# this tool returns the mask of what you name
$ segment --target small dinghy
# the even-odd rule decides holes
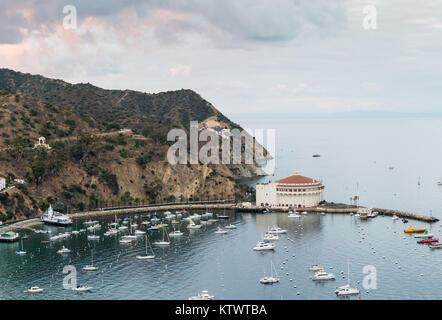
[[[219,227],[218,226],[218,230],[213,233],[218,234],[226,234],[230,231],[227,230],[224,230]]]

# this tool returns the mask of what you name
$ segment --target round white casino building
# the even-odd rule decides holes
[[[320,203],[322,194],[324,187],[320,181],[318,180],[300,175],[298,171],[296,171],[295,175],[284,178],[268,184],[257,184],[256,189],[256,206],[281,207],[291,207],[296,208],[315,207]]]

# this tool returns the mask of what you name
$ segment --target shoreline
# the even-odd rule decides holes
[[[247,212],[252,213],[261,211],[265,208],[253,206],[249,207],[239,206],[233,203],[225,204],[182,204],[172,205],[168,204],[163,206],[159,205],[116,209],[106,210],[101,210],[73,213],[68,216],[74,219],[86,217],[96,217],[112,215],[130,214],[170,210],[193,210],[216,209],[220,210],[227,209],[231,209],[243,212]],[[428,223],[433,223],[439,221],[436,217],[420,213],[408,212],[390,209],[373,208],[372,211],[377,211],[379,215],[388,216],[396,215],[400,218],[405,218]],[[31,227],[44,224],[38,217],[9,224],[4,226],[0,226],[0,232],[5,232],[18,229],[31,229]],[[311,213],[342,214],[346,214],[355,213],[358,209],[354,207],[344,208],[314,207],[309,208],[302,208],[302,210]],[[287,208],[271,208],[272,212],[286,213],[290,210]]]

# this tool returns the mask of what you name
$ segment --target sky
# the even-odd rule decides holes
[[[352,111],[430,113],[442,111],[442,1],[380,0],[166,0],[78,0],[60,1],[0,0],[0,67],[61,79],[72,83],[87,82],[107,89],[131,89],[151,93],[184,88],[196,91],[226,115],[245,114],[277,114],[300,113],[323,114]],[[366,6],[376,9],[376,29],[363,28],[367,16]],[[72,21],[72,10],[72,5],[76,12],[76,19]]]

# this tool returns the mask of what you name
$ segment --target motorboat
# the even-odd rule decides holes
[[[270,261],[270,276],[266,276],[264,271],[264,277],[260,279],[260,283],[263,284],[272,284],[280,282],[275,268],[272,261]]]
[[[147,230],[154,231],[158,231],[159,229],[159,227],[157,226],[152,226]]]
[[[403,233],[422,233],[426,231],[428,229],[424,228],[420,229],[415,229],[411,226],[403,231],[405,232]]]
[[[43,222],[47,224],[65,227],[73,224],[72,220],[68,216],[56,211],[55,212],[50,204],[49,207],[43,214],[40,219]]]
[[[325,269],[321,266],[317,265],[313,265],[309,267],[308,270],[310,271],[319,272],[317,271],[322,271]]]
[[[30,288],[26,291],[29,293],[33,293],[31,294],[37,293],[41,293],[45,290],[41,288],[38,287],[38,286],[34,286]]]
[[[288,218],[300,218],[300,215],[296,213],[296,210],[292,211],[294,210],[289,210],[288,213]]]
[[[429,248],[434,249],[440,249],[442,248],[442,244],[431,244],[430,243]]]
[[[426,239],[425,239],[417,241],[418,244],[426,244],[435,243],[439,242],[439,239],[433,238],[428,238]]]
[[[119,240],[120,245],[121,244],[128,244],[132,243],[133,240],[129,239],[123,239],[125,238]]]
[[[338,296],[342,296],[355,295],[359,294],[359,290],[355,288],[351,288],[349,284],[336,288],[335,292]]]
[[[100,236],[99,235],[91,234],[92,235],[88,235],[87,238],[89,240],[100,240]]]
[[[66,254],[71,252],[71,250],[67,248],[64,246],[56,252],[59,254]]]
[[[214,295],[210,295],[207,290],[204,290],[196,296],[193,296],[188,299],[190,300],[213,300],[215,296]]]
[[[280,227],[274,226],[270,228],[267,232],[269,234],[280,234],[287,233],[287,230],[279,228]]]
[[[138,235],[142,235],[146,234],[146,232],[141,230],[137,230],[133,233],[138,236]]]
[[[87,292],[93,289],[92,287],[86,286],[78,286],[74,288],[71,289],[74,291],[79,293],[86,292]]]
[[[151,247],[149,240],[148,242],[148,237],[146,235],[145,240],[145,244],[146,254],[144,255],[138,255],[137,254],[136,259],[141,260],[155,259],[155,255],[152,246]],[[148,254],[148,243],[151,251],[151,255]]]
[[[274,243],[265,241],[261,241],[256,244],[256,246],[252,249],[255,251],[264,251],[273,250],[277,247],[276,246]]]
[[[413,237],[415,238],[431,238],[435,235],[427,232],[429,231],[427,230],[421,234],[418,234]]]
[[[231,224],[224,227],[226,229],[237,229],[237,227],[235,225]]]
[[[218,226],[218,230],[213,233],[218,234],[226,234],[230,231],[227,230],[224,230],[219,227]]]
[[[397,220],[400,218],[398,216],[394,215],[392,216],[392,220]]]
[[[309,213],[307,211],[303,211],[302,213],[301,211],[301,215],[306,215]]]
[[[279,240],[279,237],[275,234],[270,234],[266,233],[263,238],[263,241],[274,241]]]
[[[315,273],[314,276],[311,277],[313,281],[331,280],[333,280],[335,279],[335,275],[331,273],[328,273],[324,271],[319,271]]]

